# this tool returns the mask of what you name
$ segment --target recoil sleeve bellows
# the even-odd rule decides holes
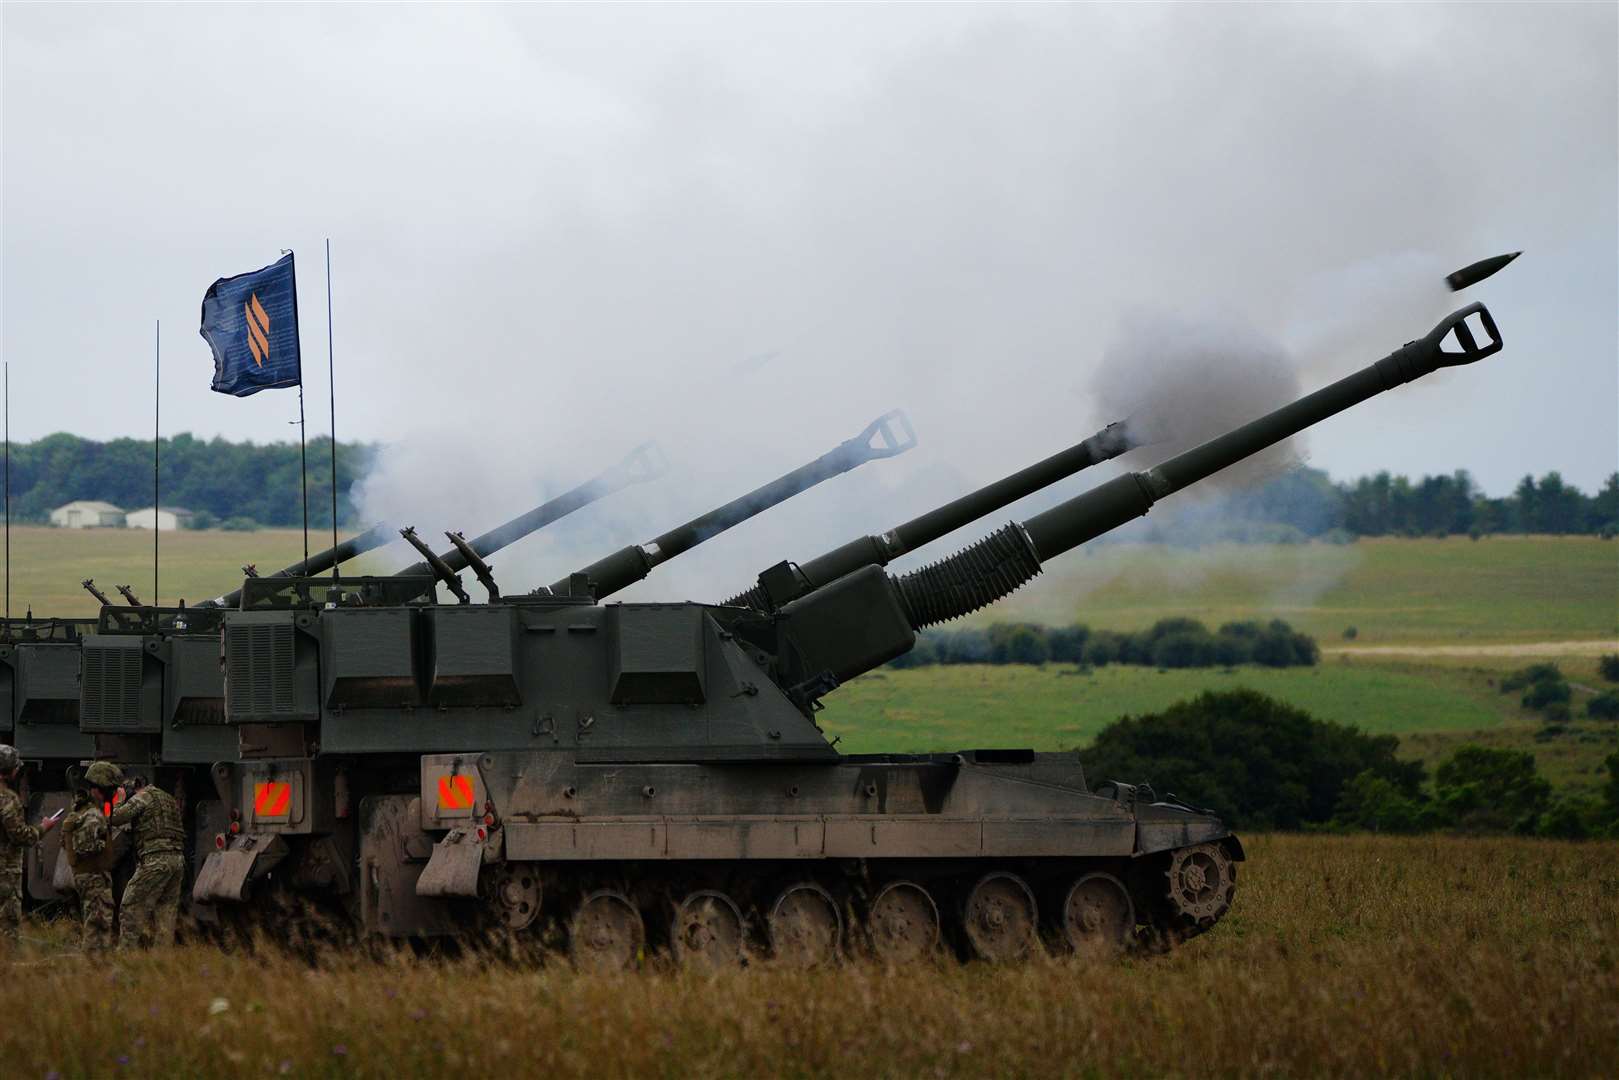
[[[919,630],[971,613],[1011,594],[1041,572],[1040,560],[1022,525],[1011,523],[952,556],[892,579],[903,609],[913,628]]]

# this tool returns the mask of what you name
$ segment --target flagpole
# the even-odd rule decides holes
[[[300,435],[301,486],[303,510],[303,551],[304,561],[307,562],[309,557],[308,532],[307,473],[307,462],[305,432],[305,418],[303,386],[300,381],[299,390],[300,413],[299,417]]]
[[[301,499],[303,515],[303,546],[304,562],[309,559],[308,528],[307,461],[304,392],[300,355],[298,378],[299,400],[300,458]],[[295,256],[291,249],[282,249],[285,254],[293,257],[292,272],[293,277],[292,300],[294,332],[298,337],[301,351],[301,331],[298,324]]]
[[[153,540],[153,606],[159,606],[159,517],[160,411],[160,319],[155,324],[154,353],[154,469]]]
[[[5,569],[5,617],[9,623],[10,613],[9,601],[10,597],[9,559],[10,547],[10,537],[9,500],[10,496],[9,387],[9,360],[4,365],[4,493]]]
[[[328,342],[329,394],[331,429],[331,489],[332,511],[332,547],[338,547],[337,472],[337,444],[335,424],[335,372],[333,356],[330,239],[325,239],[327,304],[328,310]],[[332,575],[335,580],[338,575],[338,566],[334,560]]]

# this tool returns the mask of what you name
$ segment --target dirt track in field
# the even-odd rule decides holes
[[[1321,649],[1323,655],[1345,656],[1484,657],[1595,656],[1609,653],[1619,653],[1619,640],[1577,640],[1506,644],[1442,645],[1410,645],[1331,647]]]

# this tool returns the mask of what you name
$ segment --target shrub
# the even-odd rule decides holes
[[[1619,750],[1606,757],[1604,764],[1610,776],[1603,790],[1603,795],[1609,819],[1619,827]]]
[[[1537,773],[1533,754],[1471,745],[1463,747],[1435,770],[1436,802],[1449,820],[1462,830],[1478,832],[1535,832],[1540,816],[1550,805],[1551,785]]]
[[[1563,795],[1558,797],[1538,819],[1535,830],[1536,834],[1543,837],[1577,840],[1599,835],[1603,832],[1604,807],[1598,801],[1587,796]]]
[[[1084,648],[1090,634],[1089,628],[1081,623],[1074,626],[1054,628],[1047,632],[1047,643],[1052,661],[1063,663],[1082,663]]]
[[[1345,640],[1355,640],[1358,636],[1358,628],[1352,625],[1345,628],[1342,635]]]
[[[1609,720],[1619,720],[1619,693],[1608,691],[1595,696],[1588,701],[1586,707],[1586,715],[1594,719]]]
[[[1419,794],[1409,793],[1397,784],[1369,769],[1359,774],[1343,786],[1331,825],[1334,829],[1394,833],[1415,833],[1433,830],[1441,823],[1438,811]]]
[[[1158,792],[1172,791],[1196,804],[1210,806],[1234,827],[1295,829],[1332,820],[1346,784],[1367,772],[1382,779],[1407,798],[1416,800],[1424,774],[1421,764],[1397,759],[1398,740],[1392,736],[1371,736],[1347,726],[1317,720],[1304,711],[1249,689],[1206,693],[1155,714],[1120,719],[1103,730],[1092,746],[1080,754],[1093,783],[1109,779],[1150,782]]]
[[[1542,681],[1562,681],[1563,677],[1557,665],[1549,663],[1537,663],[1517,670],[1503,679],[1500,684],[1500,689],[1503,693],[1516,691]]]
[[[1083,649],[1083,662],[1098,667],[1121,661],[1125,636],[1111,631],[1094,631],[1090,635]]]
[[[195,530],[204,530],[215,528],[218,524],[218,518],[212,513],[206,510],[199,510],[192,515],[186,527]]]
[[[997,624],[989,629],[987,633],[991,650],[990,657],[992,663],[1001,664],[1012,663],[1038,665],[1045,664],[1051,655],[1043,628],[1024,624]]]
[[[1152,645],[1152,662],[1160,668],[1192,668],[1209,666],[1215,662],[1215,642],[1205,629],[1200,632],[1182,631],[1161,637]]]
[[[1543,722],[1548,725],[1564,725],[1572,719],[1572,712],[1570,706],[1567,702],[1553,702],[1548,704],[1541,710]]]
[[[1606,654],[1600,658],[1598,666],[1600,675],[1606,680],[1612,682],[1619,682],[1619,654]]]
[[[1546,679],[1532,683],[1522,698],[1522,704],[1527,708],[1541,710],[1553,705],[1564,705],[1563,713],[1567,713],[1567,704],[1571,699],[1571,689],[1566,681],[1559,677],[1556,681]]]
[[[1309,666],[1318,662],[1319,650],[1314,640],[1306,635],[1293,631],[1287,623],[1281,620],[1273,620],[1255,639],[1253,647],[1253,662],[1272,667]]]
[[[985,631],[973,629],[965,629],[939,633],[935,639],[940,664],[984,663],[991,661],[993,648]]]

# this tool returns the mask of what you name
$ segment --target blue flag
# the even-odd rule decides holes
[[[291,253],[259,270],[215,281],[208,289],[203,300],[200,333],[212,348],[215,365],[212,390],[236,396],[247,396],[266,389],[299,386],[301,377],[294,261]]]

